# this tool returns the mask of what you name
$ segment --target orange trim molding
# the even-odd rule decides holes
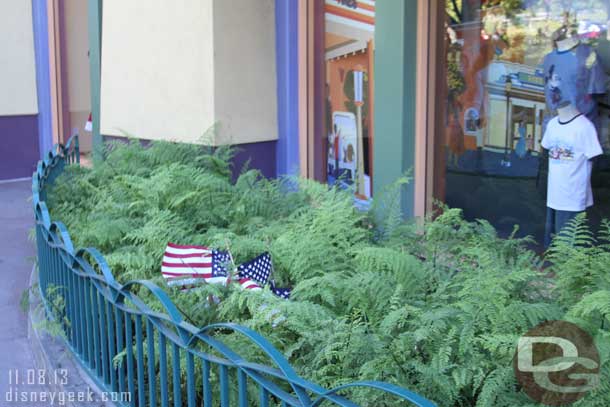
[[[374,12],[375,10],[375,6],[360,2],[357,2],[357,7],[365,10]]]
[[[63,106],[62,95],[60,41],[59,19],[58,2],[51,0],[47,0],[48,33],[49,53],[49,66],[50,84],[52,133],[53,143],[60,143],[64,142],[64,137],[63,126],[64,128],[62,109]]]

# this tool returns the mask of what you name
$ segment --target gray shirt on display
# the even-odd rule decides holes
[[[596,109],[596,103],[592,95],[606,93],[606,87],[607,77],[598,59],[597,53],[588,45],[580,44],[568,51],[559,51],[555,50],[546,55],[543,62],[543,66],[545,78],[545,94],[547,106],[554,117],[558,106],[562,101],[569,101],[581,112],[593,119]]]

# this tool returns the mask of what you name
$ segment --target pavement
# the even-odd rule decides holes
[[[34,227],[33,210],[31,204],[31,180],[0,183],[0,278],[2,282],[0,286],[0,406],[47,406],[51,403],[32,400],[46,389],[43,378],[39,380],[34,357],[28,336],[28,314],[21,309],[20,302],[23,294],[28,288],[35,255],[34,243],[28,239],[29,230]],[[27,392],[26,399],[22,401],[22,392]],[[29,392],[37,393],[31,399]]]

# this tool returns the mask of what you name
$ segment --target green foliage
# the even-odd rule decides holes
[[[351,194],[305,179],[266,180],[255,170],[244,170],[233,183],[230,173],[231,148],[216,149],[155,141],[148,149],[135,142],[109,144],[105,160],[93,169],[67,167],[48,198],[53,218],[65,222],[77,247],[97,246],[104,254],[118,282],[147,278],[164,287],[160,272],[161,258],[168,241],[230,249],[237,264],[266,250],[272,254],[277,285],[294,287],[291,301],[280,300],[268,291],[253,293],[232,288],[205,285],[185,293],[165,286],[174,302],[196,326],[225,320],[251,327],[267,337],[303,376],[330,388],[353,380],[383,380],[407,387],[437,402],[439,406],[521,406],[534,405],[521,393],[511,370],[517,338],[541,321],[566,318],[578,322],[596,337],[604,361],[602,386],[580,405],[603,405],[608,396],[610,287],[607,270],[610,258],[610,225],[606,222],[596,244],[581,218],[556,240],[548,256],[555,279],[542,271],[540,258],[526,248],[529,239],[500,239],[489,222],[465,222],[460,210],[444,208],[438,216],[417,223],[405,222],[400,215],[399,194],[408,177],[399,180],[376,198],[369,213],[355,210]],[[220,332],[223,341],[252,361],[267,362],[264,355],[248,346],[243,337]],[[393,402],[385,395],[359,389],[354,395],[363,406],[391,406]],[[145,289],[137,293],[154,311],[162,309]],[[209,303],[210,294],[222,299],[219,304]],[[121,363],[122,353],[114,361]]]
[[[36,283],[22,292],[20,300],[20,310],[26,314],[31,313],[35,315],[33,323],[33,328],[52,336],[67,339],[64,328],[71,326],[66,314],[65,300],[62,294],[66,291],[62,287],[51,285],[47,286],[46,294],[48,301],[45,308],[45,303],[39,300],[39,285]]]
[[[603,223],[597,239],[588,228],[586,216],[582,214],[567,225],[562,232],[554,240],[549,252],[549,259],[555,264],[554,269],[557,275],[556,284],[556,291],[562,303],[572,306],[583,298],[600,290],[610,290],[610,274],[607,267],[610,263],[610,242],[609,233],[610,227],[607,221]]]

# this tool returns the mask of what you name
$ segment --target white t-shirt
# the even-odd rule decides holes
[[[574,211],[582,211],[594,204],[590,182],[592,167],[590,159],[602,153],[595,127],[587,117],[581,114],[566,122],[561,122],[558,117],[551,119],[547,125],[541,145],[549,151],[549,165],[547,199],[547,206],[555,210]]]

